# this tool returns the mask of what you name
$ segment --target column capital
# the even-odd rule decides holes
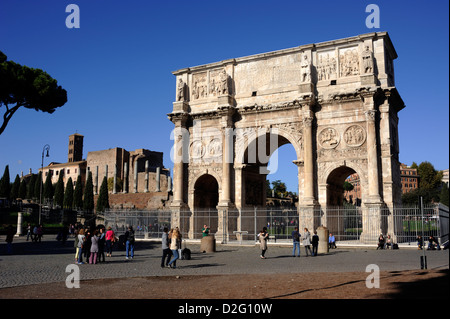
[[[376,113],[377,111],[373,109],[368,110],[364,111],[365,116],[367,121],[373,122],[375,121]]]

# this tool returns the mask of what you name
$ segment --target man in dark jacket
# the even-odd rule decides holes
[[[317,235],[317,231],[314,231],[314,235],[312,237],[312,256],[317,256],[318,248],[319,236]]]

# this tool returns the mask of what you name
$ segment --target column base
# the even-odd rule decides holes
[[[234,225],[236,224],[236,220],[232,218],[233,213],[232,215],[231,211],[235,210],[235,205],[229,201],[225,201],[217,204],[218,216],[218,226],[217,231],[214,236],[219,243],[223,244],[229,241],[230,231],[230,226]],[[236,229],[236,226],[231,228]]]

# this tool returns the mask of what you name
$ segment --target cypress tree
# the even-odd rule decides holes
[[[11,185],[10,184],[9,165],[6,165],[3,176],[0,180],[0,197],[9,198],[10,198]]]
[[[53,185],[51,180],[52,174],[50,170],[47,175],[46,180],[44,185],[43,194],[43,198],[48,200],[53,198],[54,194],[54,192]]]
[[[96,211],[98,212],[102,212],[106,209],[109,208],[109,204],[108,187],[108,182],[106,176],[105,176],[102,182],[99,195],[97,200]]]
[[[83,209],[87,211],[92,211],[94,208],[94,201],[93,182],[92,173],[89,171],[84,193],[83,204]]]
[[[72,207],[76,209],[81,209],[83,206],[83,200],[82,198],[83,194],[82,187],[81,176],[78,176],[75,186],[75,188],[73,196],[73,202]]]
[[[15,180],[13,184],[11,189],[11,193],[10,196],[11,200],[16,200],[19,196],[19,188],[21,183],[20,182],[20,178],[18,174],[17,174],[15,178]]]
[[[40,198],[41,186],[43,190],[43,185],[42,172],[39,172],[39,173],[36,179],[34,187],[34,195],[38,202],[39,200],[40,202]]]
[[[55,202],[58,206],[63,207],[64,195],[64,189],[63,174],[62,172],[64,171],[60,171],[58,181],[56,185],[55,190],[54,196]]]
[[[27,184],[27,191],[26,198],[31,200],[36,197],[34,190],[36,182],[37,176],[36,174],[32,174],[30,179],[28,183]]]
[[[74,194],[73,183],[71,177],[70,177],[67,182],[65,191],[64,195],[63,206],[64,209],[72,209],[73,204]]]
[[[27,197],[27,183],[25,179],[23,179],[20,183],[18,194],[18,197],[22,199],[26,199]]]

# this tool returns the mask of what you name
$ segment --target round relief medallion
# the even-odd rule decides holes
[[[191,158],[196,159],[202,158],[205,155],[206,149],[201,140],[195,140],[197,141],[193,141],[190,146],[190,152]]]
[[[338,133],[335,129],[331,127],[327,127],[320,131],[318,138],[318,141],[321,147],[327,149],[331,149],[336,148],[340,141],[340,137]]]
[[[345,142],[348,146],[355,147],[361,146],[365,141],[366,137],[366,133],[364,129],[364,128],[359,125],[350,125],[345,131],[343,137]]]
[[[210,157],[220,156],[222,153],[222,145],[220,139],[216,138],[215,138],[211,140],[207,146],[207,155]]]

